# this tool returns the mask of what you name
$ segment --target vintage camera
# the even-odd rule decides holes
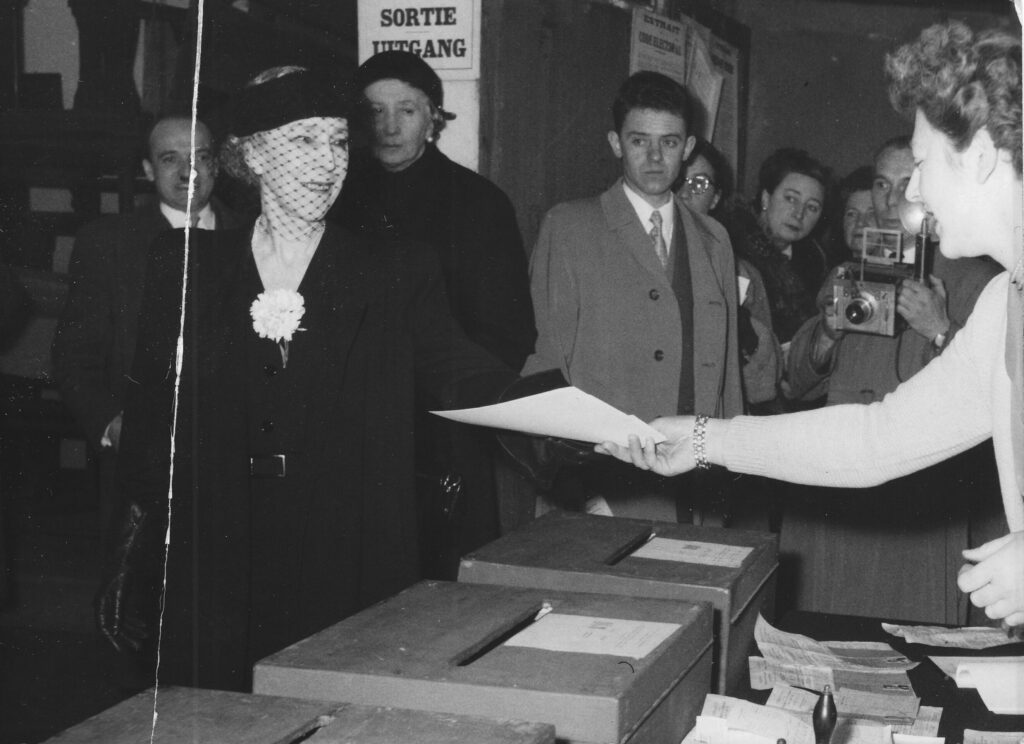
[[[861,239],[859,260],[844,263],[837,269],[833,286],[833,296],[837,330],[892,336],[902,329],[902,321],[897,312],[897,294],[903,279],[912,278],[925,283],[931,268],[932,241],[928,233],[928,219],[924,217],[916,236],[912,252],[905,249],[903,232],[896,230],[865,228]]]

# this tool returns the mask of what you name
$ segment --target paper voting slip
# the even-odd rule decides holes
[[[575,387],[564,387],[490,406],[446,411],[431,411],[436,415],[463,423],[594,443],[610,441],[626,447],[629,434],[635,434],[642,440],[652,439],[656,444],[665,440],[664,436],[636,417],[622,412],[601,400]]]
[[[954,679],[959,688],[976,688],[984,703],[991,712],[998,714],[1017,715],[1024,714],[1024,663],[1018,659],[994,657],[976,657],[962,660],[957,666]]]

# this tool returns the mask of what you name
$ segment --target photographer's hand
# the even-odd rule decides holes
[[[969,593],[972,604],[983,609],[989,618],[1003,620],[1007,626],[1024,625],[1024,532],[1014,532],[973,549],[963,551],[963,557],[972,563],[962,566],[957,582],[962,591]]]
[[[947,295],[943,280],[933,276],[929,277],[930,287],[913,279],[907,279],[902,282],[898,291],[897,310],[915,332],[930,341],[940,334],[948,334],[950,327],[950,321],[947,312]]]
[[[820,321],[815,333],[810,355],[811,365],[817,371],[822,371],[829,365],[836,343],[845,335],[845,331],[838,327],[839,323],[836,314],[834,297],[830,296],[821,305]]]

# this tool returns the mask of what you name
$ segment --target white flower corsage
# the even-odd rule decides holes
[[[275,289],[260,293],[250,307],[254,331],[262,338],[268,338],[277,343],[281,352],[283,366],[287,365],[289,343],[295,332],[305,330],[299,326],[305,311],[303,296],[296,291],[287,289]]]

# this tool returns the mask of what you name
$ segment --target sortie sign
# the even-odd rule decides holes
[[[479,77],[479,36],[481,0],[442,0],[432,3],[421,0],[381,0],[370,2],[359,3],[359,54],[360,62],[377,53],[390,50],[401,50],[415,53],[429,63],[442,79],[475,79]]]

